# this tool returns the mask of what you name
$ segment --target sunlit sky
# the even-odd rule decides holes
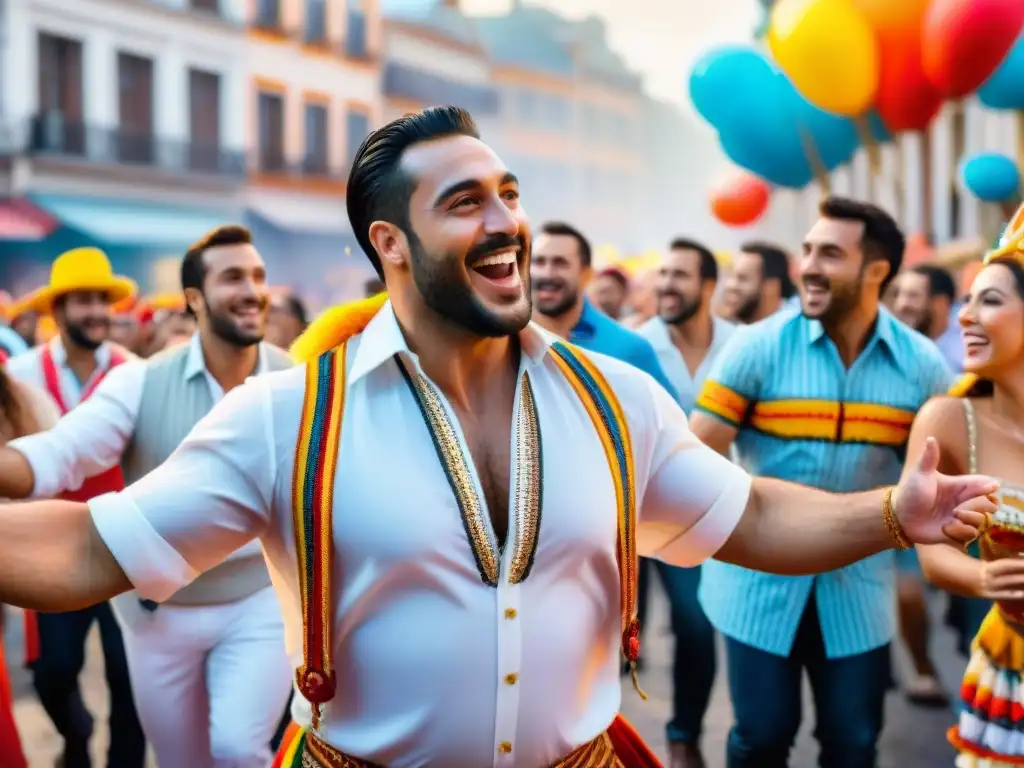
[[[606,20],[610,45],[625,57],[630,66],[644,75],[649,93],[684,105],[686,101],[686,80],[692,61],[711,45],[728,42],[748,42],[759,17],[758,0],[522,0],[528,4],[542,5],[569,17],[581,17],[596,13]],[[506,10],[513,0],[462,0],[461,7],[468,13],[494,13]]]

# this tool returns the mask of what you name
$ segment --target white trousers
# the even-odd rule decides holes
[[[271,586],[241,601],[224,605],[187,607],[163,604],[154,612],[145,611],[133,592],[115,598],[114,608],[121,625],[136,706],[146,736],[155,753],[159,768],[266,768],[272,761],[270,742],[283,715],[292,686],[292,671],[285,652],[281,607]]]

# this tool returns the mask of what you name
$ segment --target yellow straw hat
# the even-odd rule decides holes
[[[134,281],[114,274],[108,258],[102,250],[92,247],[83,247],[66,251],[56,258],[52,266],[49,284],[33,292],[19,307],[25,310],[32,310],[44,314],[49,313],[54,300],[69,293],[83,291],[96,291],[106,293],[113,304],[133,296],[137,288]]]

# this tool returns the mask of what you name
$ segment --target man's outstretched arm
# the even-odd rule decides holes
[[[680,566],[693,566],[710,557],[762,571],[791,575],[827,572],[898,545],[885,520],[886,488],[854,494],[834,494],[776,479],[754,478],[701,442],[689,430],[682,412],[658,392],[654,392],[660,424],[653,452],[651,470],[640,509],[637,546],[641,553]],[[939,446],[932,440],[913,471],[909,472],[891,495],[892,518],[910,543],[962,543],[973,539],[992,502],[982,498],[998,487],[993,479],[973,476],[950,477],[938,473]],[[961,506],[973,500],[972,509]]]
[[[132,585],[101,537],[85,504],[64,500],[0,505],[0,602],[46,611],[61,612],[81,609],[109,599],[131,589]]]
[[[143,597],[160,603],[253,539],[260,536],[269,524],[274,486],[278,472],[268,387],[259,378],[231,391],[197,426],[165,463],[120,493],[102,495],[85,504],[55,501],[0,505],[0,601],[20,607],[48,611],[65,611],[89,606],[133,588]]]

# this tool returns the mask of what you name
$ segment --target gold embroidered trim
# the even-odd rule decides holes
[[[521,382],[519,411],[516,426],[516,471],[514,504],[515,526],[515,541],[509,572],[509,584],[519,584],[528,576],[533,563],[537,545],[541,515],[542,484],[541,451],[541,437],[535,399],[529,377],[524,373]]]
[[[440,398],[430,383],[422,375],[408,370],[397,354],[396,360],[417,400],[433,440],[439,458],[459,506],[465,530],[483,581],[490,586],[496,587],[499,581],[500,569],[500,559],[486,517],[486,511],[476,491],[467,459],[462,449],[456,431]]]

